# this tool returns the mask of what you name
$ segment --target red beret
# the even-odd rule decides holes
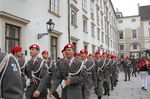
[[[108,54],[105,52],[103,52],[102,55],[104,54]]]
[[[40,50],[40,46],[36,44],[34,44],[30,46],[29,49],[33,48],[37,48],[35,49]]]
[[[107,56],[107,57],[112,56],[112,55],[108,53]]]
[[[23,50],[21,49],[23,48],[19,46],[16,46],[12,47],[12,52],[15,52]]]
[[[100,57],[103,57],[103,55],[100,55]]]
[[[85,49],[84,49],[79,52],[82,53],[88,54],[88,51]]]
[[[100,54],[100,51],[96,51],[95,54],[95,55]]]
[[[89,55],[90,56],[92,56],[91,52]]]
[[[61,52],[62,52],[63,54],[64,50],[63,48]]]
[[[79,52],[78,51],[75,55],[79,56],[80,55],[82,54]]]
[[[64,46],[64,51],[66,48],[70,48],[74,49],[75,48],[73,44],[67,44]]]
[[[48,54],[48,52],[49,51],[45,50],[41,53],[44,54],[44,53]]]

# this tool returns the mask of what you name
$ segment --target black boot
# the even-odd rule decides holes
[[[57,99],[61,99],[59,96],[58,92],[56,91],[55,91],[51,94]]]
[[[104,88],[104,95],[107,95],[107,90],[108,89]]]
[[[107,91],[107,95],[110,96],[110,92],[108,91],[110,91],[108,87]]]
[[[98,99],[101,99],[101,96],[98,96]]]

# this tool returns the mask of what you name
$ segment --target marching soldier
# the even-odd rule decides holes
[[[78,51],[75,55],[76,58],[80,60],[81,60],[81,53],[79,52]]]
[[[106,95],[110,96],[110,82],[111,84],[110,77],[112,76],[111,71],[111,66],[112,60],[111,62],[110,54],[106,54],[106,52],[103,52],[103,54],[104,58],[108,58],[106,59],[106,63],[104,71],[104,95]]]
[[[92,54],[89,54],[88,59],[92,61],[94,60],[94,58]]]
[[[95,66],[94,62],[88,59],[87,60],[88,51],[85,49],[84,49],[80,51],[82,60],[84,63],[86,72],[87,72],[89,79],[85,80],[83,84],[83,91],[82,89],[83,93],[83,99],[89,99],[91,90],[93,85],[97,85],[93,83],[97,82],[96,81],[96,79]]]
[[[62,94],[61,99],[82,99],[81,83],[85,80],[83,79],[88,79],[88,77],[84,69],[83,70],[84,64],[84,63],[79,60],[75,58],[74,57],[74,46],[72,44],[68,44],[64,47],[66,58],[68,60],[61,61],[58,67],[58,69],[56,73],[56,78],[58,79],[54,80],[54,81],[51,87],[49,94],[50,97],[52,97],[52,93],[56,90],[59,85],[60,83],[62,87]]]
[[[135,77],[137,76],[136,71],[137,73],[137,67],[138,69],[137,65],[137,61],[134,56],[131,56],[131,60],[132,72],[132,76],[136,76]]]
[[[22,53],[21,57],[18,58],[19,66],[20,64],[21,74],[22,83],[23,85],[23,89],[27,88],[26,87],[26,79],[24,69],[25,71],[25,55]]]
[[[110,77],[111,81],[111,90],[115,89],[112,87],[115,87],[117,82],[116,83],[117,79],[118,70],[117,66],[116,57],[115,55],[111,55],[112,61],[111,66],[112,72],[112,76]]]
[[[130,77],[131,69],[131,62],[129,58],[127,56],[126,58],[123,63],[124,63],[123,67],[124,66],[125,80],[123,81],[127,81],[127,76],[129,81],[130,81]]]
[[[0,99],[23,99],[23,88],[21,78],[21,73],[19,64],[17,58],[21,56],[22,47],[16,46],[12,48],[12,54],[7,54],[7,55],[0,53]]]
[[[40,49],[39,45],[35,44],[34,44],[29,47],[30,51],[31,58],[27,63],[25,69],[25,74],[27,75],[28,79],[26,85],[27,83],[27,87],[26,94],[27,99],[47,99],[47,89],[46,85],[47,77],[48,70],[46,69],[48,68],[46,62],[39,57],[38,56]]]
[[[56,71],[56,68],[57,70],[55,62],[48,57],[48,53],[49,55],[48,50],[47,52],[46,50],[42,52],[42,56],[45,61],[47,62],[48,66],[48,77],[47,86],[50,90],[52,83],[53,85],[54,76],[55,76],[54,72]],[[60,99],[59,94],[58,95],[57,91],[55,91],[52,93],[53,95],[56,99]]]
[[[95,92],[98,97],[98,99],[101,99],[103,95],[103,87],[104,73],[105,63],[106,59],[102,59],[98,58],[100,57],[100,53],[98,50],[95,54],[95,67],[97,75],[97,79],[95,80],[98,80],[94,83],[96,83],[95,90]]]

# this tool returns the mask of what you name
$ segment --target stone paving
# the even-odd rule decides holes
[[[101,99],[150,99],[150,87],[149,87],[147,91],[145,91],[141,90],[140,82],[140,78],[139,74],[137,77],[131,77],[131,81],[129,81],[125,82],[124,79],[124,73],[120,73],[119,76],[119,82],[117,86],[118,87],[115,87],[113,91],[110,92],[110,96],[103,96],[103,98]],[[93,90],[90,98],[91,99],[97,99],[96,94],[95,96],[94,92]],[[149,78],[148,86],[150,86],[150,76],[149,76],[148,80]]]

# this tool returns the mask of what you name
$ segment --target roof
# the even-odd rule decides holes
[[[150,5],[146,5],[148,6],[140,6],[139,9],[139,13],[141,17],[141,20],[149,20],[150,18]]]

